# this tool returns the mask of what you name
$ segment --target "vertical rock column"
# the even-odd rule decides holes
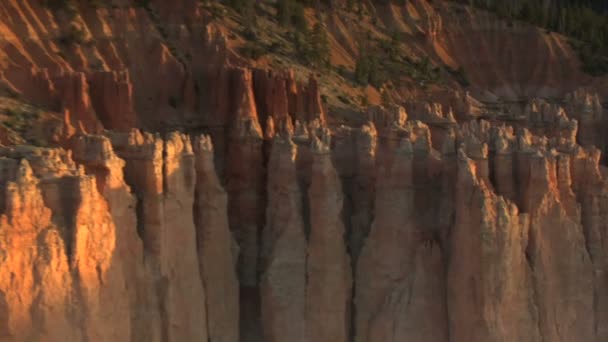
[[[127,288],[128,296],[124,300],[129,303],[131,310],[131,341],[160,341],[160,318],[158,310],[158,303],[154,290],[150,265],[144,258],[143,243],[137,232],[136,199],[127,185],[123,176],[124,161],[116,156],[112,148],[110,140],[103,136],[89,135],[76,137],[72,142],[72,150],[74,160],[84,165],[88,173],[95,176],[97,189],[107,202],[114,223],[118,228],[116,232],[116,253],[112,264],[121,264]]]
[[[175,133],[170,134],[166,141],[148,134],[142,135],[134,131],[125,139],[116,139],[118,154],[126,160],[125,172],[127,181],[138,196],[138,229],[144,240],[145,257],[151,259],[156,290],[158,297],[163,340],[170,341],[207,340],[205,298],[199,268],[193,212],[195,183],[196,179],[194,155],[188,137]]]
[[[83,340],[116,340],[126,340],[130,338],[131,332],[128,294],[121,261],[117,259],[117,243],[116,238],[118,227],[114,224],[107,203],[97,191],[95,177],[84,174],[84,168],[80,168],[77,175],[64,177],[63,182],[60,186],[61,191],[70,191],[62,196],[62,201],[71,200],[75,201],[66,207],[64,202],[64,210],[63,214],[67,224],[66,227],[70,235],[68,242],[68,256],[73,272],[74,289],[81,301],[81,310],[78,314],[82,319],[82,325],[85,336]],[[60,212],[54,207],[54,213]]]
[[[64,242],[59,229],[51,222],[52,212],[45,204],[39,186],[39,179],[33,175],[30,165],[26,160],[19,161],[7,158],[0,158],[0,171],[3,176],[0,181],[1,196],[0,215],[0,341],[6,342],[32,340],[61,341],[69,340],[78,341],[83,338],[80,329],[74,329],[70,316],[70,299],[72,283]]]
[[[515,205],[491,192],[486,176],[477,174],[478,161],[470,160],[461,147],[458,157],[458,175],[456,188],[455,221],[451,232],[449,244],[450,254],[449,258],[447,287],[450,333],[450,340],[455,342],[480,341],[541,341],[537,325],[537,315],[534,302],[530,270],[525,257],[528,232],[527,216],[518,216],[518,211]]]
[[[585,243],[579,208],[567,206],[573,202],[567,198],[573,194],[560,193],[557,185],[556,160],[552,154],[535,153],[530,159],[530,184],[527,196],[530,200],[530,240],[527,252],[533,271],[534,286],[536,293],[536,305],[538,309],[540,331],[545,341],[594,341],[594,310],[593,267]]]
[[[573,170],[570,179],[573,184],[573,188],[581,202],[581,219],[584,229],[586,241],[586,246],[592,260],[594,269],[594,285],[595,289],[594,302],[595,319],[594,326],[597,341],[603,341],[608,339],[608,327],[605,323],[608,319],[608,253],[606,247],[608,243],[608,184],[605,178],[601,176],[599,165],[599,151],[595,148],[590,151],[581,151],[570,159],[567,171]]]
[[[225,171],[226,179],[226,189],[229,195],[229,215],[231,228],[234,233],[240,248],[239,264],[238,269],[242,287],[253,287],[257,286],[259,245],[258,238],[260,227],[263,221],[263,183],[264,179],[263,146],[263,135],[258,120],[252,87],[252,78],[251,71],[244,69],[235,69],[235,87],[236,99],[235,120],[230,123],[227,167]]]
[[[344,225],[341,219],[343,196],[340,180],[332,163],[329,147],[314,135],[311,149],[313,153],[312,180],[309,190],[310,208],[310,222],[311,228],[308,249],[307,269],[306,308],[307,341],[328,342],[349,342],[350,324],[350,307],[352,280],[350,259],[346,250]]]
[[[234,116],[227,125],[228,139],[226,166],[224,171],[228,196],[228,212],[230,227],[239,245],[239,254],[237,267],[241,289],[240,297],[241,331],[241,339],[247,342],[260,336],[258,279],[260,270],[258,263],[260,248],[260,233],[264,218],[264,185],[263,136],[258,120],[252,87],[252,75],[250,70],[237,68],[233,70]]]
[[[493,165],[493,172],[496,192],[500,195],[511,201],[516,201],[517,197],[514,174],[514,162],[513,153],[510,148],[509,142],[502,132],[504,131],[499,131],[494,142],[494,147],[495,151]]]
[[[207,307],[207,320],[210,342],[239,342],[239,286],[236,271],[236,244],[229,229],[227,210],[227,195],[221,185],[215,170],[213,159],[213,149],[210,137],[201,136],[194,141],[194,150],[196,158],[196,196],[194,216],[196,224],[198,253],[201,276],[204,284]]]
[[[189,140],[186,136],[176,133],[171,133],[164,143],[163,182],[163,201],[164,217],[161,248],[161,283],[166,280],[168,286],[165,298],[165,307],[169,320],[169,335],[171,341],[180,341],[206,339],[207,335],[205,304],[206,301],[199,272],[199,265],[196,247],[196,236],[192,210],[194,202],[195,177],[194,158]]]
[[[353,200],[352,230],[349,236],[349,240],[353,262],[356,262],[365,238],[369,233],[374,214],[374,201],[376,162],[376,155],[377,133],[373,123],[370,122],[362,128],[356,138],[356,156],[355,179],[352,192]]]
[[[421,231],[415,224],[413,173],[414,150],[409,139],[403,139],[396,153],[389,172],[378,177],[375,206],[376,212],[370,233],[365,242],[357,263],[355,309],[355,342],[435,341],[442,342],[447,341],[447,330],[442,259],[440,247],[432,241],[424,241],[420,239]]]
[[[285,138],[278,136],[275,138],[269,163],[267,221],[263,232],[262,251],[262,272],[260,284],[262,323],[266,342],[305,342],[305,303],[306,281],[306,241],[303,222],[301,197],[296,175],[296,147],[291,140],[290,135]]]

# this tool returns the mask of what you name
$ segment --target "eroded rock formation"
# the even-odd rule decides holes
[[[411,101],[404,106],[370,106],[361,125],[335,127],[329,120],[316,76],[300,81],[292,70],[278,72],[251,66],[234,54],[223,31],[205,23],[209,15],[194,0],[154,1],[152,7],[101,8],[76,12],[71,25],[34,0],[0,2],[0,14],[21,19],[0,24],[0,83],[26,101],[52,109],[56,125],[49,128],[51,148],[16,144],[0,125],[0,342],[35,341],[385,342],[600,341],[608,340],[608,174],[601,162],[606,121],[599,95],[582,89],[572,92],[562,104],[534,98],[525,104],[504,104],[511,112],[485,112],[469,92],[456,93],[444,101]],[[435,7],[421,0],[406,5],[404,11],[421,19],[415,32],[426,32],[424,43],[440,54],[440,43],[456,51],[455,60],[475,60],[454,41],[471,32],[484,43],[488,35],[472,26],[486,23],[485,16],[455,30]],[[532,84],[498,67],[496,71],[514,82],[508,86],[473,71],[473,80],[510,99],[522,94],[562,94],[562,89],[535,85],[545,78],[553,79],[554,64],[545,72],[532,73]],[[65,47],[68,55],[59,57],[57,45],[75,27],[90,43]],[[544,42],[532,58],[542,61],[555,42]],[[515,63],[525,76],[530,71],[518,57]],[[479,56],[485,60],[497,54],[488,49]],[[557,77],[566,80],[579,78],[576,73]]]
[[[70,150],[19,146],[2,147],[2,217],[0,253],[0,323],[3,341],[38,340],[66,340],[177,341],[203,339],[214,341],[349,341],[400,341],[406,339],[433,341],[574,340],[601,341],[607,336],[603,321],[608,311],[606,297],[603,204],[608,189],[597,149],[576,144],[576,131],[548,138],[527,131],[485,121],[451,125],[442,135],[441,151],[435,150],[430,127],[389,111],[377,111],[373,120],[383,128],[378,134],[374,123],[333,133],[317,121],[293,126],[288,119],[277,127],[270,123],[262,133],[254,109],[236,116],[227,157],[232,172],[225,173],[230,191],[222,188],[210,137],[189,138],[182,134],[155,135],[134,130],[96,135],[77,134],[69,141]],[[264,226],[252,232],[254,239],[234,240],[230,227],[230,201],[243,197],[241,209],[253,204],[265,210]],[[234,186],[247,172],[235,173],[238,157],[263,171],[253,184],[266,185],[266,195],[254,191],[267,201],[257,202]],[[256,312],[262,315],[257,329],[242,321]],[[248,219],[256,210],[238,209],[235,215]],[[272,147],[265,152],[262,139],[272,139]],[[338,140],[332,149],[331,134]],[[267,166],[263,156],[270,152]]]

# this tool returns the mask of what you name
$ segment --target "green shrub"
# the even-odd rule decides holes
[[[75,0],[42,0],[42,4],[48,8],[54,11],[64,11],[70,18],[74,18],[78,12],[77,4]]]
[[[344,95],[338,95],[337,97],[342,103],[347,104],[347,105],[352,103],[350,99]]]
[[[277,13],[277,19],[280,24],[285,27],[292,27],[296,30],[300,31],[304,31],[307,29],[307,25],[304,13],[304,5],[295,0],[278,0],[275,5]]]
[[[466,87],[470,85],[470,82],[463,68],[461,67],[460,67],[456,70],[449,68],[447,69],[450,74],[454,77],[461,86]]]
[[[79,28],[75,27],[71,27],[67,32],[58,39],[59,43],[65,46],[78,45],[82,44],[87,43],[86,36],[85,32]]]
[[[260,59],[263,56],[267,54],[267,52],[265,48],[264,47],[254,43],[250,43],[245,45],[239,49],[239,52],[243,57],[251,59],[256,60]]]
[[[303,32],[295,32],[294,39],[294,45],[298,54],[305,64],[318,68],[326,68],[330,66],[330,47],[326,31],[318,22],[311,31],[306,30]]]

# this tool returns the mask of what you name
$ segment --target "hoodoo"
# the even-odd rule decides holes
[[[602,1],[433,1],[173,0],[0,0],[0,342],[44,341],[105,342],[505,342],[608,341],[608,172],[606,165],[608,115],[608,10]]]

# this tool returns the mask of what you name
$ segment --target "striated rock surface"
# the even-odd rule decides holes
[[[135,231],[127,216],[115,222],[120,210],[111,210],[104,196],[110,192],[99,192],[95,175],[86,175],[83,167],[76,167],[69,154],[62,150],[38,150],[25,148],[3,149],[3,169],[9,181],[2,186],[6,193],[3,203],[4,210],[1,233],[3,237],[2,254],[6,256],[2,263],[3,278],[10,282],[0,290],[5,303],[6,314],[3,319],[4,339],[17,341],[30,339],[58,341],[67,339],[78,340],[160,340],[159,324],[152,313],[146,313],[141,306],[155,301],[147,290],[145,278],[136,268],[143,268],[141,251],[131,238]],[[106,161],[109,169],[112,153],[103,159],[91,158],[101,164]],[[115,191],[120,191],[120,176],[111,181]],[[116,223],[120,223],[125,232],[118,229]],[[117,200],[113,205],[121,204]]]
[[[351,298],[352,280],[350,259],[346,247],[346,233],[341,217],[343,202],[340,181],[332,164],[329,147],[315,136],[313,140],[313,160],[311,176],[312,181],[309,189],[310,217],[310,232],[307,256],[306,299],[306,338],[310,341],[349,341],[351,318]]]
[[[297,149],[289,135],[284,137],[275,137],[269,162],[268,189],[268,201],[266,223],[263,233],[261,257],[262,267],[260,282],[261,314],[264,337],[264,341],[306,341],[306,323],[305,319],[306,289],[306,240],[302,215],[302,201],[298,186],[296,175],[296,161]]]
[[[237,257],[236,244],[229,229],[227,207],[228,197],[226,192],[222,188],[214,167],[212,143],[210,137],[199,137],[194,142],[194,151],[196,159],[196,197],[194,213],[197,237],[197,248],[201,275],[205,292],[209,341],[226,342],[239,342],[239,284],[235,268]]]
[[[577,71],[575,54],[560,37],[515,23],[510,27],[465,6],[419,0],[404,5],[369,2],[369,15],[383,26],[414,37],[407,49],[436,53],[430,57],[471,78],[471,92],[460,87],[439,100],[430,95],[397,104],[370,107],[351,122],[331,115],[333,96],[353,104],[354,95],[323,75],[310,74],[302,67],[284,71],[266,69],[276,61],[248,62],[234,53],[243,35],[232,28],[236,12],[195,0],[114,1],[108,7],[75,0],[66,8],[50,9],[40,1],[0,0],[0,32],[0,100],[22,101],[46,109],[43,130],[55,148],[20,145],[14,129],[0,124],[0,342],[42,341],[379,342],[608,341],[608,171],[604,164],[606,118],[598,83]],[[349,16],[340,17],[341,2],[324,19],[334,59],[352,71],[356,47]],[[530,53],[504,54],[507,48],[523,45]],[[410,92],[395,83],[392,93]],[[306,18],[312,21],[314,9],[306,9]],[[450,16],[467,20],[456,26]]]
[[[401,341],[410,339],[424,341],[445,341],[447,338],[444,291],[443,271],[441,251],[433,241],[427,241],[421,228],[415,222],[414,192],[413,184],[414,150],[410,141],[406,139],[402,141],[395,153],[391,168],[379,177],[376,189],[375,216],[370,233],[365,242],[357,263],[355,306],[356,314],[355,341]]]
[[[165,141],[150,134],[142,135],[133,130],[127,137],[115,137],[117,154],[126,160],[125,172],[127,180],[138,198],[138,223],[146,254],[146,258],[150,258],[155,287],[159,300],[163,338],[173,340],[183,340],[203,338],[207,336],[205,299],[196,246],[196,233],[193,216],[194,192],[196,182],[195,159],[189,139],[182,135],[175,133],[170,134]]]
[[[478,170],[473,160],[469,159],[461,148],[458,157],[458,175],[456,190],[455,221],[450,238],[450,255],[447,272],[447,287],[450,341],[496,341],[513,340],[542,341],[537,323],[538,313],[534,300],[534,288],[531,278],[532,270],[526,259],[526,247],[528,242],[529,224],[527,215],[520,216],[515,205],[489,190],[487,181],[479,177]]]
[[[333,132],[315,121],[306,126],[286,119],[275,126],[271,118],[263,137],[253,111],[242,110],[233,127],[226,183],[231,191],[224,190],[216,167],[211,136],[192,139],[182,134],[155,135],[138,131],[108,132],[108,136],[76,134],[70,141],[70,150],[16,146],[0,148],[1,183],[0,270],[0,341],[61,341],[66,340],[177,341],[205,339],[211,341],[477,341],[604,341],[607,312],[604,204],[608,188],[598,149],[575,144],[576,131],[550,139],[501,124],[474,121],[449,127],[442,135],[441,153],[434,148],[432,129],[420,122],[389,118],[380,136],[372,124]],[[242,203],[234,216],[257,222],[251,204],[266,211],[262,230],[252,230],[255,240],[232,239],[230,201]],[[266,194],[233,187],[242,180],[266,186]],[[268,170],[265,178],[243,178],[255,173],[253,166]],[[251,161],[240,167],[234,155]],[[264,139],[272,139],[272,148],[264,149]]]

